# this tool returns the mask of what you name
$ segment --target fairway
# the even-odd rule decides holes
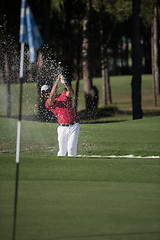
[[[102,124],[81,124],[78,148],[78,155],[89,155],[86,157],[57,157],[57,137],[56,132],[57,124],[26,121],[22,121],[22,129],[20,166],[18,205],[16,239],[19,240],[74,240],[89,240],[93,239],[100,240],[160,240],[160,234],[160,158],[127,158],[126,155],[143,156],[160,156],[160,136],[159,132],[160,126],[160,117],[154,117],[145,119],[125,122]],[[1,133],[0,144],[0,188],[1,192],[0,197],[0,239],[7,240],[12,238],[15,182],[16,165],[15,160],[16,139],[17,121],[13,119],[0,118]],[[107,155],[121,155],[126,157],[104,157]],[[89,157],[92,155],[102,155],[102,157]]]
[[[21,162],[19,189],[17,226],[17,239],[25,240],[30,239],[38,240],[49,239],[89,239],[127,239],[149,239],[160,239],[160,203],[159,205],[160,190],[159,186],[160,180],[159,173],[160,167],[160,159],[145,159],[141,160],[135,159],[87,159],[47,157],[22,157]],[[1,159],[1,180],[0,184],[1,190],[0,205],[1,203],[0,218],[0,239],[11,239],[12,232],[15,165],[13,156],[4,155],[3,159]]]

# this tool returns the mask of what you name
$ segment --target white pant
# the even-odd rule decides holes
[[[67,152],[68,152],[68,156],[76,156],[77,154],[77,145],[79,133],[79,123],[75,123],[74,125],[68,126],[58,126],[58,130],[57,128],[58,135],[59,149],[57,156],[66,156]]]

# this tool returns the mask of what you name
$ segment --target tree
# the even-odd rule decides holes
[[[72,8],[73,2],[69,0],[63,0],[64,12],[65,19],[64,20],[64,45],[63,49],[64,63],[66,67],[67,65],[70,69],[72,65],[72,38],[71,21],[73,13],[72,12]]]
[[[45,106],[45,102],[43,98],[41,96],[41,86],[45,84],[52,85],[52,80],[53,82],[51,71],[47,70],[52,67],[48,65],[52,63],[51,62],[48,57],[49,55],[49,46],[51,45],[50,38],[50,20],[51,4],[51,0],[44,0],[40,3],[39,1],[31,2],[31,6],[34,12],[34,17],[36,17],[41,21],[37,21],[37,23],[41,22],[42,30],[42,34],[44,42],[47,45],[41,50],[39,50],[38,56],[36,62],[32,64],[31,69],[32,78],[37,82],[38,102],[38,116],[39,120],[48,122],[53,121],[55,121],[55,119],[48,109]],[[37,16],[36,15],[36,10],[39,6],[39,10]],[[41,16],[42,15],[45,17],[41,18]]]
[[[119,58],[119,53],[120,51],[121,62],[123,67],[123,63],[124,59],[127,64],[128,60],[129,52],[127,47],[129,35],[129,29],[128,25],[130,21],[131,11],[132,7],[130,1],[118,0],[107,0],[109,1],[98,0],[99,4],[100,34],[101,39],[100,43],[101,47],[101,68],[103,83],[102,87],[103,91],[103,105],[105,105],[112,102],[110,82],[110,73],[116,74],[117,70],[116,65],[116,59]],[[124,49],[124,38],[126,41],[126,46]],[[122,57],[125,56],[126,60]]]
[[[83,70],[84,90],[85,97],[86,103],[86,109],[89,114],[91,114],[97,109],[98,105],[98,91],[96,87],[92,85],[92,58],[91,43],[92,39],[91,24],[91,18],[92,4],[92,0],[87,0],[86,3],[86,14],[83,21],[83,36],[82,51],[82,55],[83,59],[82,60]]]
[[[132,88],[132,103],[133,119],[141,119],[143,116],[142,108],[141,103],[141,81],[142,61],[141,45],[140,40],[140,22],[139,18],[140,6],[140,0],[132,0],[133,8],[132,6],[133,16],[133,26],[132,45],[132,72],[133,70],[132,77],[132,84],[131,82]]]
[[[112,68],[116,66],[116,60],[121,57],[124,72],[126,75],[124,62],[127,62],[128,56],[128,41],[131,35],[130,19],[132,6],[132,1],[128,0],[86,0],[72,0],[74,1],[64,0],[59,1],[53,0],[36,0],[34,1],[28,0],[41,33],[44,41],[49,47],[52,53],[52,58],[61,61],[64,68],[69,67],[75,79],[84,78],[84,88],[87,111],[91,111],[98,106],[98,90],[93,86],[92,77],[103,75],[104,81],[104,103],[109,102],[109,95],[107,91],[109,88],[105,84],[109,82],[109,76],[111,72],[116,75],[118,68],[114,68],[114,73]],[[0,31],[2,31],[2,24],[4,16],[6,16],[7,29],[7,35],[15,38],[17,49],[17,53],[12,54],[12,57],[6,57],[8,61],[10,80],[11,82],[16,81],[15,72],[18,73],[19,63],[14,59],[19,59],[19,44],[18,40],[19,36],[20,1],[12,0],[13,1],[0,0],[0,18],[1,22]],[[151,70],[150,44],[151,18],[153,1],[147,0],[143,0],[141,4],[140,18],[142,25],[141,38],[143,46],[143,59],[145,56],[145,68],[150,74]],[[32,66],[26,63],[26,68],[29,74],[30,79],[36,81],[39,76],[38,86],[40,95],[40,85],[47,80],[48,76],[45,71],[43,65],[45,61],[42,59],[42,64],[36,63]],[[133,74],[132,89],[132,95],[134,112],[141,107],[141,82],[139,75]],[[133,46],[133,59],[133,71],[139,71],[141,63],[136,68],[136,54],[137,50],[134,44],[134,39],[132,40]],[[1,61],[0,66],[3,73],[8,69]],[[0,48],[1,57],[5,59],[5,49]],[[103,8],[100,10],[99,2],[103,2]],[[50,68],[50,64],[48,60],[48,72]],[[41,77],[36,73],[42,72]],[[38,62],[40,62],[42,55],[40,56]],[[122,66],[119,73],[122,73]],[[2,39],[2,34],[0,34],[0,39]],[[103,14],[99,13],[103,10]],[[135,80],[138,76],[139,80]],[[159,9],[159,2],[157,2]],[[114,61],[114,66],[112,61]],[[159,27],[158,32],[159,35]]]
[[[151,33],[151,46],[152,64],[152,69],[153,85],[154,103],[155,106],[157,106],[157,97],[160,92],[159,79],[159,74],[158,57],[158,41],[157,26],[158,8],[158,2],[157,0],[153,0],[153,14],[152,18]]]
[[[103,0],[100,0],[100,27],[101,47],[101,63],[102,81],[102,85],[103,99],[103,103],[104,107],[107,103],[112,103],[111,92],[110,82],[109,75],[109,57],[107,53],[106,41],[107,41],[106,39],[104,40],[103,20],[104,16],[104,9]]]

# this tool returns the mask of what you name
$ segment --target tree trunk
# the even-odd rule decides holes
[[[112,103],[111,93],[110,80],[108,70],[108,68],[103,68],[103,64],[102,67],[102,82],[103,98],[103,104],[104,106],[109,103]]]
[[[79,87],[79,75],[76,81],[76,85],[75,98],[75,108],[74,106],[76,114],[77,114],[78,105],[78,101]]]
[[[133,70],[132,77],[132,103],[133,119],[141,119],[143,116],[142,108],[141,103],[141,81],[142,61],[141,46],[140,41],[140,23],[139,19],[140,5],[140,0],[132,0],[133,6],[133,27],[132,46],[132,63],[133,61],[132,68],[132,72]]]
[[[151,47],[152,65],[152,69],[153,85],[154,101],[154,105],[157,106],[157,97],[160,92],[159,85],[159,75],[158,58],[158,43],[157,38],[157,26],[158,8],[158,2],[157,0],[153,0],[153,13],[151,29]]]
[[[125,75],[129,75],[129,40],[127,36],[125,39],[126,40],[125,44],[126,44],[124,52],[125,58]]]
[[[109,103],[112,103],[111,91],[110,82],[108,66],[110,64],[107,64],[108,60],[107,62],[107,58],[106,54],[108,54],[104,52],[104,45],[101,41],[101,65],[102,79],[102,83],[103,99],[103,105],[105,105]],[[101,35],[101,40],[102,38],[102,37]],[[101,33],[102,34],[102,30]]]
[[[35,65],[35,73],[37,70],[37,75],[33,78],[37,78],[37,82],[38,100],[38,118],[40,121],[47,122],[54,122],[56,118],[55,117],[45,106],[45,100],[41,95],[41,89],[42,85],[47,84],[51,86],[52,88],[52,82],[50,82],[51,78],[51,74],[49,70],[46,68],[51,64],[49,60],[48,61],[49,52],[49,48],[44,48],[43,51],[39,51],[37,63],[38,68],[37,69]],[[49,47],[51,42],[50,33],[50,16],[51,4],[51,0],[44,0],[42,1],[43,7],[43,16],[44,14],[43,29],[44,41]]]
[[[76,84],[75,99],[75,108],[74,106],[75,110],[76,114],[77,114],[78,108],[78,102],[79,88],[80,73],[80,53],[81,52],[77,51],[77,72],[76,70],[77,76]]]
[[[144,72],[146,74],[151,74],[152,71],[151,66],[152,65],[151,62],[151,40],[150,35],[149,33],[149,37],[147,33],[146,36],[144,33],[143,44],[144,57],[145,61]]]
[[[5,56],[5,77],[7,81],[7,116],[8,118],[11,117],[11,96],[10,81],[10,75],[9,62],[9,58],[7,50],[6,49]]]
[[[87,0],[86,3],[86,15],[83,22],[83,39],[82,48],[83,64],[82,62],[83,70],[84,89],[85,98],[86,102],[86,110],[87,110],[89,114],[91,114],[97,109],[98,105],[98,92],[97,88],[92,85],[92,58],[90,48],[91,34],[90,27],[90,14],[92,5],[92,1],[91,0]]]
[[[71,23],[71,19],[72,3],[73,5],[72,1],[68,0],[63,0],[64,10],[65,10],[64,14],[65,18],[65,22],[64,37],[64,47],[63,51],[64,61],[65,66],[67,66],[71,71],[72,67],[72,38]]]
[[[90,90],[92,87],[92,76],[90,67],[89,62],[89,18],[90,12],[89,14],[90,9],[91,5],[90,7],[91,1],[89,0],[86,1],[87,8],[87,12],[83,22],[83,36],[82,51],[83,61],[82,65],[83,67],[83,74],[84,86],[84,90],[85,94],[89,95]]]
[[[107,54],[107,50],[106,45],[103,40],[103,12],[104,8],[103,4],[103,0],[100,0],[100,29],[101,47],[101,65],[102,81],[102,85],[103,99],[103,103],[104,107],[107,103],[112,103],[111,94],[110,82],[109,75],[108,65]]]

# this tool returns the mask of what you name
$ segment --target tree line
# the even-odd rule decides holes
[[[92,81],[93,77],[97,77],[102,76],[103,82],[103,104],[112,103],[112,97],[110,83],[110,76],[128,74],[132,75],[132,81],[131,85],[132,93],[132,99],[133,119],[143,118],[143,113],[141,103],[141,77],[142,73],[152,73],[153,77],[154,95],[154,104],[157,105],[157,97],[160,92],[159,75],[159,35],[160,33],[159,28],[160,22],[159,14],[160,2],[157,0],[73,0],[39,0],[31,1],[28,0],[44,41],[44,46],[40,50],[35,63],[31,65],[28,60],[26,47],[26,54],[24,70],[24,77],[25,81],[36,81],[37,83],[39,98],[39,117],[45,119],[43,102],[40,96],[40,87],[46,80],[50,82],[53,76],[50,70],[49,59],[57,66],[60,61],[68,81],[76,80],[76,92],[78,92],[79,79],[83,78],[84,84],[84,93],[86,104],[86,110],[87,114],[92,115],[98,107],[98,91]],[[10,83],[19,81],[19,58],[20,52],[19,35],[20,13],[21,0],[1,0],[0,5],[0,47],[1,59],[0,63],[1,75],[1,82],[7,83],[8,89],[8,96],[10,95]],[[8,106],[11,104],[8,97]],[[10,111],[8,107],[8,116]]]

